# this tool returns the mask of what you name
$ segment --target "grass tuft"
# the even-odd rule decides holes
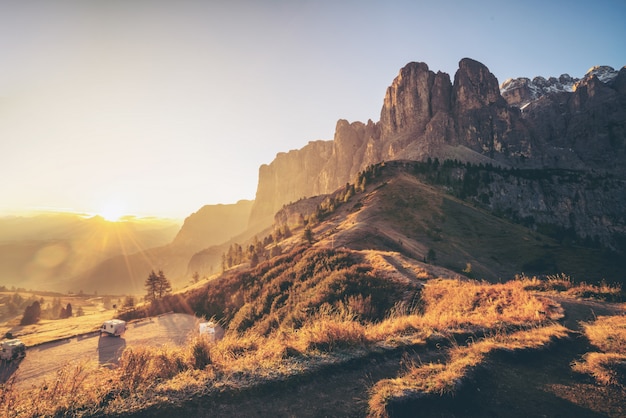
[[[583,329],[585,334],[593,345],[603,352],[589,352],[583,355],[582,360],[572,362],[572,369],[577,372],[591,375],[599,383],[605,385],[614,385],[626,388],[626,316],[604,316],[598,317],[595,321],[582,323]]]

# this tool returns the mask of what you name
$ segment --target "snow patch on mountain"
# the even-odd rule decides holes
[[[567,74],[562,74],[559,78],[554,77],[546,78],[539,76],[531,79],[524,77],[507,79],[500,86],[500,92],[510,105],[518,107],[523,110],[532,102],[548,94],[567,92],[573,92],[579,83],[595,75],[602,83],[610,83],[618,76],[618,71],[609,66],[595,66],[590,68],[582,79],[574,78]]]
[[[585,78],[594,75],[602,82],[606,84],[606,83],[610,83],[613,79],[617,77],[618,73],[615,69],[609,66],[595,66],[590,68],[585,75]]]

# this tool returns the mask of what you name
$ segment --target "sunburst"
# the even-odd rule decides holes
[[[125,211],[126,209],[124,203],[120,201],[113,200],[107,202],[99,209],[98,213],[101,217],[110,222],[115,222],[119,221],[122,217],[126,215]]]

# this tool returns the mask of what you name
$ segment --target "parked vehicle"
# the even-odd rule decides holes
[[[206,322],[199,323],[199,334],[202,336],[206,336],[212,342],[216,342],[220,340],[224,337],[224,330],[218,323],[211,321]]]
[[[11,361],[19,359],[25,357],[26,352],[26,348],[23,342],[18,339],[11,339],[0,342],[0,359],[3,361]]]
[[[104,334],[117,337],[121,336],[126,330],[126,322],[122,320],[116,319],[108,320],[104,322],[100,329],[101,335]]]

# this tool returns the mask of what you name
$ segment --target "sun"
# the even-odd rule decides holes
[[[106,220],[112,222],[116,222],[120,220],[125,214],[125,206],[123,202],[117,201],[110,201],[105,203],[98,212],[98,216],[99,215]]]

